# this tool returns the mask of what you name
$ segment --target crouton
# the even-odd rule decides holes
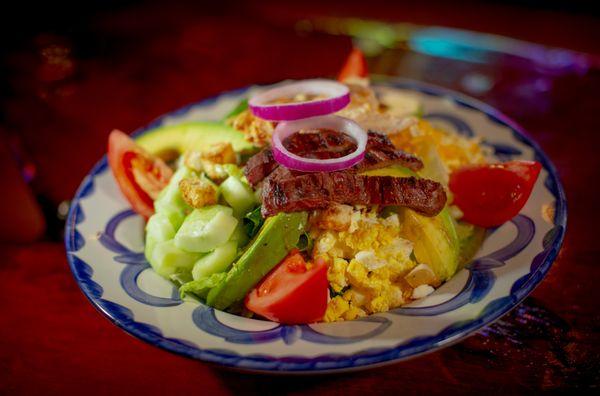
[[[235,164],[237,161],[236,155],[230,142],[219,142],[211,145],[201,152],[201,158],[214,164]]]
[[[209,180],[193,178],[195,179],[184,179],[178,184],[184,201],[194,208],[200,208],[207,205],[216,204],[218,199],[217,189],[215,187]]]

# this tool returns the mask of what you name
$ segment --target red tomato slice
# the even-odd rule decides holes
[[[148,153],[139,146],[126,134],[115,129],[109,136],[108,149],[108,162],[120,189],[135,211],[147,219],[154,213],[153,201],[167,184],[172,175],[172,170],[160,159]]]
[[[307,265],[303,257],[298,251],[294,250],[257,285],[246,297],[245,306],[251,311],[270,320],[286,324],[302,324],[316,322],[322,318],[326,310],[328,296],[327,263],[325,259],[319,258],[312,264]]]
[[[513,161],[502,164],[493,164],[463,168],[452,173],[450,178],[449,187],[454,196],[454,202],[464,214],[463,220],[475,225],[483,227],[498,226],[509,220],[519,213],[528,199],[542,167],[540,163],[533,161]]]
[[[341,70],[338,76],[338,81],[343,82],[352,77],[367,78],[369,74],[366,61],[364,55],[361,50],[357,48],[353,48],[351,52],[347,58],[344,65]]]

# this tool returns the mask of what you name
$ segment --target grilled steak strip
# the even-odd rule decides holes
[[[268,148],[265,148],[250,158],[247,163],[244,169],[245,175],[249,183],[254,186],[264,179],[276,169],[279,165],[273,157],[272,149]]]
[[[394,205],[408,207],[425,215],[432,216],[440,212],[444,207],[446,200],[446,195],[442,186],[438,183],[430,180],[411,177],[407,178],[399,178],[388,176],[367,176],[345,171],[326,173],[321,172],[296,175],[289,172],[279,170],[265,181],[262,194],[262,215],[266,217],[281,212],[291,212],[318,209],[322,209],[333,203],[389,206]]]
[[[359,173],[370,169],[378,169],[393,165],[401,165],[415,171],[417,171],[423,168],[423,163],[418,157],[400,150],[396,149],[390,140],[387,135],[380,134],[375,132],[369,131],[365,155],[364,159],[352,168]]]
[[[396,149],[386,135],[369,131],[365,159],[348,171],[361,172],[371,169],[383,168],[395,164],[404,166],[415,171],[422,168],[423,164],[419,158],[403,151]],[[334,134],[330,133],[321,134],[317,133],[296,133],[286,140],[286,148],[295,154],[307,157],[326,159],[346,155],[353,150],[347,139],[336,138]],[[274,159],[271,149],[266,148],[251,158],[246,165],[245,174],[249,183],[254,186],[271,174],[279,165]]]
[[[355,151],[357,147],[355,140],[349,136],[336,131],[325,129],[319,130],[309,130],[296,133],[290,136],[283,141],[283,145],[291,152],[304,158],[323,159],[338,158],[349,154]]]

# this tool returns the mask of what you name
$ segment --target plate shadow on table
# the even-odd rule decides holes
[[[412,384],[405,391],[418,393],[437,388],[465,392],[491,391],[500,393],[539,390],[558,390],[568,388],[591,389],[600,382],[600,369],[592,341],[587,349],[581,348],[581,339],[594,339],[594,329],[590,328],[590,333],[583,334],[572,329],[568,322],[555,313],[542,306],[539,300],[529,297],[508,315],[456,345],[428,355],[378,368],[361,371],[323,375],[288,375],[254,374],[224,369],[212,366],[210,370],[232,394],[304,394],[314,392],[340,392],[345,388],[357,393],[397,391],[400,384]]]

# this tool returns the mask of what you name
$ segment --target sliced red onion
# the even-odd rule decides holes
[[[344,108],[350,101],[350,95],[348,87],[345,85],[331,80],[321,79],[311,79],[288,84],[274,88],[254,96],[249,101],[249,107],[254,115],[263,119],[271,121],[288,121],[329,114],[336,112]],[[305,94],[326,96],[326,99],[321,99],[303,102],[291,103],[272,103],[273,101],[283,98],[292,98],[299,94]]]
[[[349,168],[363,160],[368,136],[364,130],[356,123],[349,119],[333,115],[328,115],[287,122],[282,122],[277,125],[272,136],[272,147],[274,159],[282,165],[290,169],[306,172],[327,172],[340,170]],[[353,138],[357,144],[357,149],[353,152],[343,157],[327,159],[321,159],[305,158],[288,151],[283,144],[284,140],[291,135],[302,130],[314,130],[317,129],[328,129],[343,133]]]

